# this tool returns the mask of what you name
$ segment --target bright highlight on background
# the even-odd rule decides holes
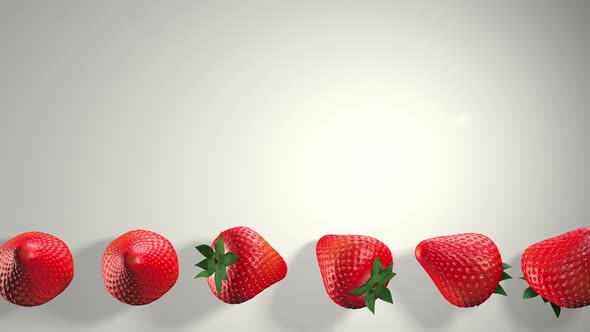
[[[219,329],[220,321],[226,331],[242,330],[268,332],[387,330],[412,331],[583,331],[589,324],[587,312],[563,313],[558,321],[543,306],[524,305],[518,296],[523,287],[516,281],[506,284],[509,299],[495,299],[470,312],[453,309],[443,300],[413,257],[415,245],[429,236],[478,231],[495,240],[505,260],[517,268],[523,248],[539,240],[588,225],[590,188],[589,162],[590,94],[590,6],[585,2],[460,3],[336,2],[249,3],[233,1],[111,5],[107,3],[3,1],[0,10],[0,241],[29,230],[47,231],[67,241],[79,267],[70,292],[39,311],[17,311],[0,303],[0,319],[3,331],[187,331]],[[283,285],[243,307],[215,307],[207,290],[193,283],[196,244],[207,242],[221,230],[238,225],[250,226],[270,241],[292,268]],[[329,233],[375,235],[392,249],[398,274],[391,287],[395,303],[373,318],[356,311],[342,313],[323,295],[314,255],[314,241]],[[101,249],[115,236],[139,227],[160,233],[178,247],[181,271],[178,285],[152,307],[126,311],[113,304],[99,282]]]

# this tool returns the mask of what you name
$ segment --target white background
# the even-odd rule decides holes
[[[51,303],[35,308],[19,308],[0,300],[1,331],[197,331],[213,329],[259,331],[354,331],[374,329],[404,331],[583,331],[590,323],[589,308],[564,310],[558,320],[540,299],[522,300],[523,280],[503,281],[509,297],[495,295],[478,308],[459,309],[447,304],[412,255],[417,242],[429,237],[464,232],[482,232],[494,240],[518,277],[520,253],[532,243],[589,224],[589,188],[590,2],[414,2],[410,5],[388,1],[326,2],[162,1],[158,2],[104,1],[0,1],[0,238],[2,242],[24,231],[39,230],[59,236],[72,248],[77,274],[70,287]],[[223,229],[244,224],[260,232],[290,264],[288,277],[244,305],[227,306],[212,295],[203,280],[193,280],[200,257],[193,246],[211,241]],[[327,233],[372,235],[384,241],[394,253],[396,276],[390,286],[395,304],[378,303],[375,317],[365,310],[344,310],[330,301],[323,288],[314,252],[316,240]],[[100,259],[105,246],[118,235],[140,227],[166,235],[178,250],[181,267],[179,282],[166,296],[146,307],[129,307],[118,302],[105,291],[100,274]]]

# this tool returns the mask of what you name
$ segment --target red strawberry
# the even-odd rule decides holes
[[[132,305],[143,305],[148,304],[160,298],[172,288],[177,281],[179,272],[177,254],[172,244],[164,237],[156,233],[145,230],[135,230],[126,233],[111,242],[104,252],[102,260],[102,272],[105,285],[109,293],[118,300],[124,303]]]
[[[415,249],[415,257],[428,274],[445,299],[452,304],[459,307],[469,307],[478,306],[484,302],[494,293],[507,295],[499,282],[511,278],[504,270],[511,266],[503,263],[498,249],[493,241],[485,235],[474,233],[466,233],[453,235],[437,237],[421,241]]]
[[[354,309],[366,307],[374,313],[375,302],[377,298],[387,302],[393,303],[391,294],[387,286],[392,278],[396,275],[392,270],[393,266],[393,258],[390,250],[384,243],[372,237],[360,235],[324,235],[316,244],[316,255],[325,288],[330,298],[337,304],[345,308]]]
[[[545,302],[550,302],[558,318],[562,307],[567,308],[577,308],[590,305],[590,227],[583,227],[542,241],[532,245],[525,250],[521,258],[521,266],[525,279],[530,286],[523,294],[523,298],[527,299],[540,295]]]
[[[250,300],[265,289],[284,278],[288,272],[286,263],[276,250],[260,235],[250,228],[244,227],[235,227],[224,231],[213,241],[212,246],[200,245],[195,248],[207,258],[195,265],[203,269],[195,278],[206,277],[209,286],[214,295],[224,302],[231,304],[238,304]]]
[[[74,263],[70,250],[64,242],[55,236],[40,232],[28,232],[19,235],[6,242],[0,249],[0,293],[4,299],[17,305],[24,306],[37,306],[48,302],[63,292],[70,284],[74,276]]]

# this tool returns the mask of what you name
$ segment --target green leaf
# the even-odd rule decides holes
[[[382,284],[384,284],[392,279],[396,274],[397,273],[392,272],[390,273],[386,273],[388,274],[381,275],[379,279],[380,279],[379,283]]]
[[[196,247],[197,250],[203,255],[207,258],[211,258],[214,256],[214,252],[212,248],[209,246],[205,244],[204,244]]]
[[[215,252],[219,254],[220,255],[224,254],[225,250],[222,236],[222,232],[220,232],[217,241],[215,245]]]
[[[549,301],[542,297],[540,298],[545,302],[543,303],[548,303]]]
[[[393,267],[393,263],[383,269],[381,273],[385,273],[389,274],[394,272],[392,272]]]
[[[377,276],[380,272],[382,269],[382,264],[379,258],[380,257],[376,257],[373,263],[373,264],[371,272],[371,276]]]
[[[220,277],[220,280],[228,280],[227,272],[225,268],[226,267],[220,266],[217,270],[215,274]]]
[[[223,265],[228,266],[229,266],[236,262],[239,258],[240,257],[236,254],[232,252],[227,252],[229,253],[225,253],[222,259],[222,261]]]
[[[526,278],[522,276],[517,279],[520,279],[525,280],[526,282]]]
[[[194,265],[201,268],[205,270],[209,270],[210,264],[210,259],[207,258],[203,260],[196,264]]]
[[[393,303],[393,301],[391,293],[389,289],[383,286],[378,286],[375,292],[375,293],[377,297],[378,298],[384,301],[389,303]]]
[[[391,292],[384,285],[390,281],[396,274],[392,271],[393,267],[393,263],[383,269],[382,268],[382,263],[378,257],[376,257],[371,268],[371,276],[364,284],[350,291],[349,293],[358,296],[365,295],[365,303],[369,310],[374,313],[375,302],[377,298],[382,299],[387,302],[392,303]],[[375,295],[377,291],[381,295]]]
[[[213,273],[213,271],[209,271],[205,270],[206,271],[201,271],[201,272],[195,276],[195,280],[197,278],[206,277],[210,277]]]
[[[523,295],[523,299],[528,299],[533,298],[537,296],[538,296],[538,292],[537,294],[531,287],[529,287],[524,291]]]
[[[512,279],[512,277],[510,275],[503,271],[502,273],[501,280]]]
[[[372,294],[367,294],[365,298],[365,302],[368,309],[374,314],[375,314],[375,304],[376,298],[374,293],[370,293]]]
[[[214,276],[217,293],[220,294],[222,289],[222,281],[220,273],[219,272],[214,274],[216,275]]]
[[[502,265],[502,269],[504,270],[512,268],[512,266],[508,264],[503,262]]]
[[[556,316],[556,318],[559,318],[561,310],[561,307],[555,304],[551,303],[551,306]]]
[[[350,294],[358,296],[362,296],[368,289],[368,285],[366,284],[363,285],[354,289],[350,291]]]
[[[218,294],[220,294],[222,290],[223,280],[229,280],[226,268],[236,262],[240,258],[236,254],[231,252],[225,253],[225,247],[223,239],[223,232],[220,232],[219,235],[215,241],[214,249],[206,245],[200,245],[195,247],[198,251],[206,257],[206,258],[194,265],[204,269],[195,278],[214,276],[215,284],[215,288]]]
[[[381,271],[379,272],[379,276],[381,280],[389,280],[395,276],[395,274],[392,270],[393,266],[393,264],[390,264],[390,265],[386,267]]]
[[[497,285],[499,286],[495,289],[494,293],[502,295],[507,296],[506,292],[505,291],[501,285]]]

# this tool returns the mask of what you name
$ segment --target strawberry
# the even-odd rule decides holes
[[[177,254],[172,244],[165,238],[159,234],[146,230],[133,230],[122,235],[111,242],[104,252],[102,259],[102,272],[105,285],[109,293],[118,300],[129,305],[143,305],[148,304],[160,298],[174,286],[178,278],[179,271]]]
[[[436,237],[420,241],[415,250],[415,257],[427,273],[445,299],[452,304],[459,307],[469,307],[478,306],[484,302],[494,293],[507,295],[499,281],[511,278],[504,270],[510,268],[509,264],[503,263],[498,249],[493,241],[485,235],[474,233],[460,234]]]
[[[48,302],[63,292],[70,284],[74,276],[74,264],[71,252],[66,244],[58,238],[50,234],[39,232],[26,232],[9,240],[0,247],[0,293],[4,299],[17,305],[30,307],[41,305]]]
[[[333,302],[345,308],[356,309],[366,307],[374,314],[376,298],[393,304],[391,293],[387,287],[390,281],[396,274],[392,271],[393,265],[393,258],[390,250],[384,243],[372,237],[360,235],[326,235],[318,240],[316,247],[316,254],[320,271],[326,291]]]
[[[557,317],[559,317],[562,308],[577,308],[590,305],[590,227],[584,227],[541,241],[530,246],[525,250],[521,258],[521,268],[524,275],[523,279],[531,286],[524,291],[523,298],[528,299],[540,295],[543,300],[550,303]]]
[[[208,285],[215,296],[222,301],[229,304],[238,304],[248,301],[272,285],[282,280],[287,275],[287,267],[286,263],[276,250],[258,233],[247,227],[240,226],[228,229],[220,233],[211,246],[205,245],[200,245],[195,248],[206,258],[194,265],[204,269],[195,278],[207,278]]]

